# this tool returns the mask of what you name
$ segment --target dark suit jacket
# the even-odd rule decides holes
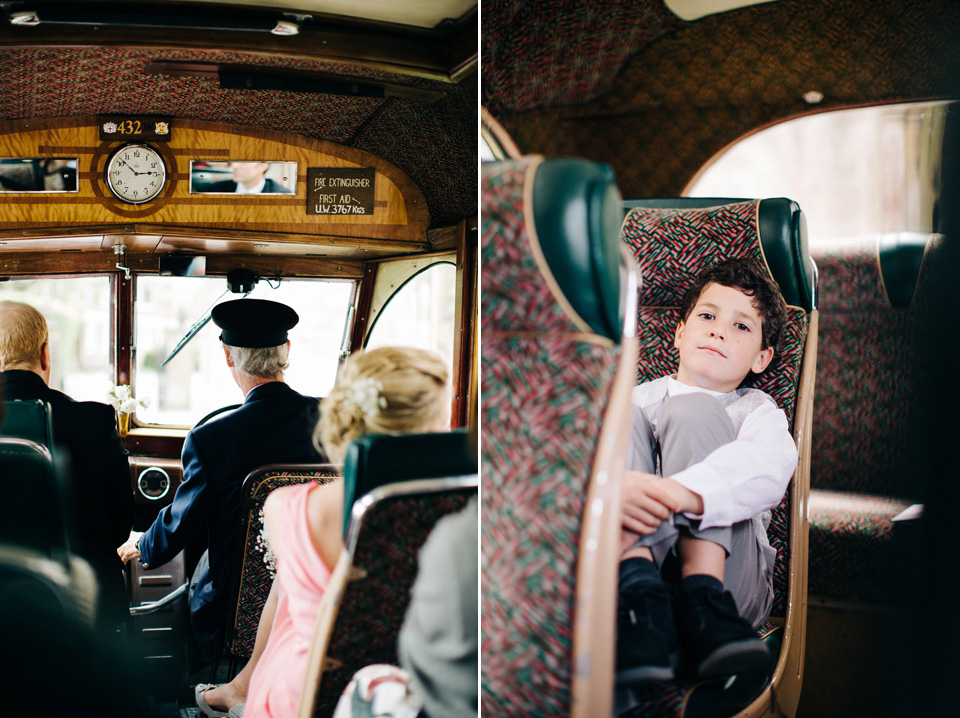
[[[30,371],[10,370],[3,373],[4,390],[7,400],[28,400],[39,399],[51,405],[54,441],[68,453],[72,483],[67,497],[71,550],[88,560],[97,573],[101,589],[101,618],[111,622],[121,619],[126,612],[128,602],[122,578],[122,564],[115,550],[127,539],[133,522],[134,499],[127,453],[117,432],[114,410],[108,405],[96,402],[77,402],[61,392],[47,387],[41,377]]]
[[[231,180],[224,180],[210,185],[203,191],[210,192],[217,192],[232,193],[236,191],[237,183]],[[267,178],[261,193],[275,193],[292,194],[291,190],[269,178]]]
[[[243,480],[254,469],[271,463],[318,463],[327,460],[312,447],[312,435],[318,416],[319,400],[298,393],[282,382],[271,382],[251,389],[240,407],[191,430],[182,450],[183,482],[178,488],[171,505],[164,508],[140,540],[141,561],[152,569],[170,561],[195,538],[205,535],[209,556],[209,569],[201,574],[191,599],[191,621],[198,644],[209,656],[215,652],[225,624],[228,594],[231,586],[240,522],[240,491]]]

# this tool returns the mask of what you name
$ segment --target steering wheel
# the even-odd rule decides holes
[[[198,427],[206,423],[206,422],[222,413],[233,410],[240,407],[242,404],[234,404],[221,407],[210,412],[198,421],[193,428]]]

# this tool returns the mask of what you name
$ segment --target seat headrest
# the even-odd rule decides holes
[[[619,230],[622,221],[621,198],[611,166],[576,159],[549,159],[538,165],[533,188],[533,208],[536,232],[543,255],[561,291],[573,309],[594,332],[616,341],[622,336],[624,322],[621,283],[621,262]]]
[[[0,427],[0,435],[17,437],[34,441],[44,446],[53,448],[54,440],[52,422],[51,409],[49,404],[40,400],[10,400],[3,402],[6,410],[6,419]]]
[[[0,436],[0,477],[4,494],[4,500],[0,509],[0,543],[26,546],[41,552],[49,558],[65,555],[67,548],[66,537],[61,510],[61,491],[53,458],[47,448],[32,440],[11,436]]]
[[[928,233],[908,232],[883,233],[878,236],[877,251],[879,268],[884,291],[891,306],[895,308],[907,308],[911,305],[917,286],[923,260],[927,247],[934,235]]]
[[[371,434],[360,437],[351,443],[347,450],[343,468],[345,505],[343,530],[345,536],[351,513],[349,507],[360,497],[387,483],[477,474],[477,458],[466,431],[459,429],[447,432],[394,435]]]
[[[636,208],[643,210],[664,210],[674,215],[674,219],[688,231],[696,233],[716,219],[714,230],[718,235],[731,231],[737,233],[737,240],[756,244],[752,248],[759,259],[763,261],[780,288],[786,303],[809,311],[817,306],[817,269],[809,253],[806,220],[797,203],[787,198],[752,200],[724,198],[656,198],[624,201],[624,206],[628,213],[626,222],[630,222],[630,211]],[[755,237],[745,236],[744,230],[724,226],[727,219],[720,208],[735,205],[742,218],[756,224]],[[680,244],[678,248],[701,251],[696,242]]]

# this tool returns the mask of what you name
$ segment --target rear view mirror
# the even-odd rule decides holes
[[[205,276],[205,268],[206,258],[203,256],[191,255],[164,255],[159,257],[159,274],[162,276],[184,276],[188,277],[201,276]]]

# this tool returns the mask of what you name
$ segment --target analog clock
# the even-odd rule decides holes
[[[166,170],[164,162],[158,151],[146,144],[127,144],[114,151],[107,162],[105,172],[105,180],[110,190],[118,199],[131,204],[141,204],[156,198],[164,188],[166,180]]]

